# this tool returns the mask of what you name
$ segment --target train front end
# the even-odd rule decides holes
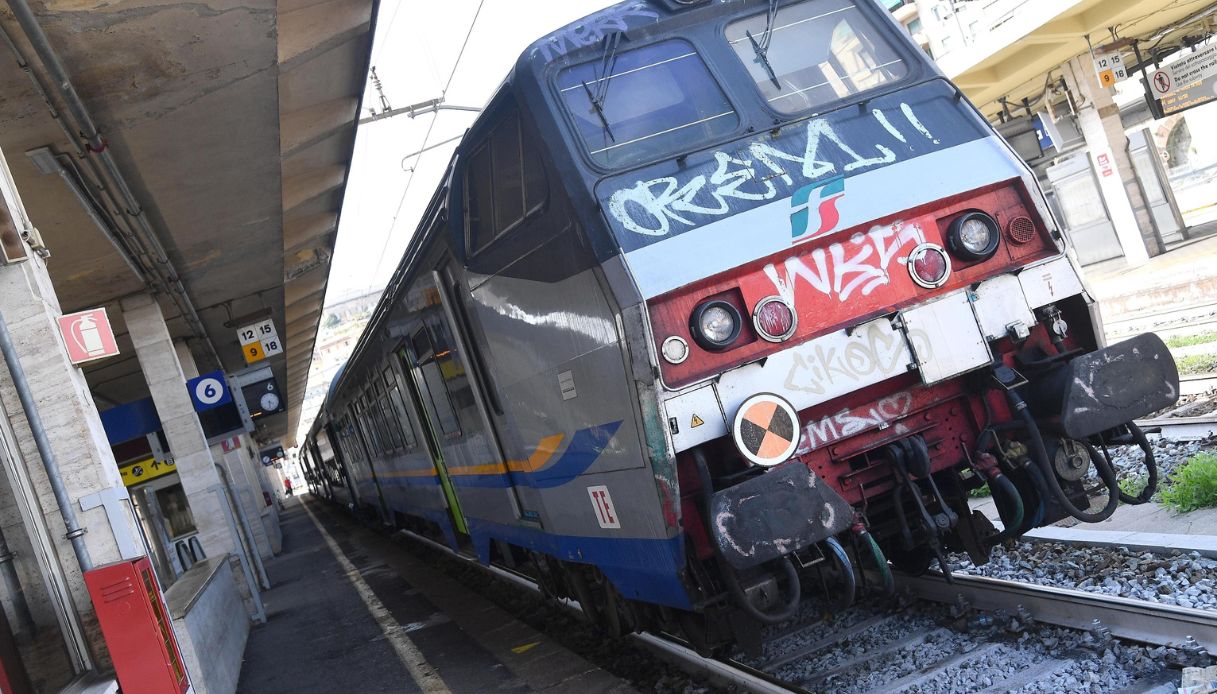
[[[800,583],[822,585],[831,600],[852,600],[862,574],[890,587],[889,562],[908,572],[948,566],[947,553],[958,550],[982,564],[994,544],[1069,515],[1092,522],[1109,516],[1121,499],[1107,451],[1114,445],[1141,445],[1152,471],[1152,452],[1132,420],[1172,404],[1179,394],[1176,367],[1161,340],[1150,334],[1105,348],[1097,313],[1031,173],[972,106],[897,29],[880,7],[864,0],[722,3],[695,9],[671,34],[649,26],[646,4],[617,6],[622,32],[607,32],[595,58],[558,70],[554,89],[592,165],[627,170],[600,177],[594,193],[646,308],[667,441],[677,461],[682,529],[690,549],[689,580],[707,611],[719,602],[765,623],[788,618],[799,601]],[[968,504],[969,492],[988,483],[1005,527],[1001,531]],[[819,582],[798,579],[819,571]]]

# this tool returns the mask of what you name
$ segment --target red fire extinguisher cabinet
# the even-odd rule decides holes
[[[183,694],[189,688],[189,682],[164,601],[147,556],[109,564],[87,571],[84,576],[105,640],[112,658],[118,681],[124,694]]]

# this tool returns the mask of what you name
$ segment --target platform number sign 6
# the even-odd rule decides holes
[[[590,486],[587,489],[600,527],[607,529],[617,529],[621,528],[620,521],[608,490],[604,485]]]
[[[230,403],[232,399],[231,393],[226,384],[226,378],[223,371],[215,371],[187,381],[187,388],[193,402],[194,408],[197,412],[203,412]]]
[[[213,378],[208,378],[201,381],[195,386],[195,396],[202,404],[209,405],[217,403],[224,395],[223,385],[217,380]]]

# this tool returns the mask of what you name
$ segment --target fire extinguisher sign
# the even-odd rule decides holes
[[[106,309],[104,307],[61,316],[58,320],[59,328],[71,362],[76,365],[118,355],[119,351],[112,328],[107,316]]]

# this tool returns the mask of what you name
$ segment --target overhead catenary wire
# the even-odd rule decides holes
[[[409,175],[392,218],[378,257],[375,270],[370,276],[369,289],[373,286],[380,271],[391,239],[418,168],[421,164],[426,151],[429,140],[440,112],[435,111],[423,139],[419,158]],[[445,98],[459,69],[460,65],[485,3],[485,0],[480,0],[467,30],[459,52],[439,98],[441,102]]]

